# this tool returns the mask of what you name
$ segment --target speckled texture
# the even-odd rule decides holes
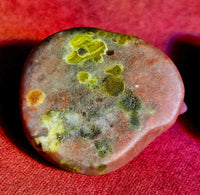
[[[79,28],[59,32],[44,40],[30,55],[23,72],[21,86],[21,96],[22,116],[27,137],[34,147],[45,157],[54,163],[69,171],[94,175],[104,174],[119,168],[128,162],[157,136],[172,125],[176,119],[183,101],[184,89],[181,78],[176,68],[167,56],[157,49],[146,42],[134,36],[119,34],[91,28]],[[31,99],[30,93],[34,95]],[[31,103],[30,99],[35,101]],[[32,93],[35,89],[36,93]],[[37,94],[39,94],[37,102]]]

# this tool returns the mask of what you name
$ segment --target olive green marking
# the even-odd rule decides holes
[[[97,151],[98,157],[103,158],[107,157],[108,155],[112,154],[112,147],[111,145],[107,140],[104,139],[100,140],[94,142],[95,147],[98,152]]]
[[[135,95],[134,95],[132,90],[128,89],[126,91],[125,89],[124,96],[124,97],[120,103],[120,104],[125,111],[138,111],[141,107],[141,100]]]
[[[97,36],[101,37],[105,37],[106,35],[106,31],[102,30],[98,30],[97,32]]]
[[[103,83],[105,91],[105,92],[111,96],[117,97],[115,96],[117,96],[124,91],[125,84],[124,83],[123,79],[120,77],[118,77],[110,75],[108,76],[107,77],[103,79]]]
[[[102,172],[106,170],[107,169],[107,165],[103,164],[99,164],[101,165],[98,165],[97,170],[98,172]]]
[[[94,35],[94,32],[88,31],[87,31],[84,33],[91,36]]]
[[[84,83],[89,79],[90,75],[88,72],[79,72],[77,76],[78,79],[80,83]]]
[[[99,116],[98,109],[94,107],[90,109],[88,113],[88,119],[95,118],[93,117],[98,117]]]
[[[77,64],[88,60],[92,60],[96,63],[100,61],[102,59],[102,55],[105,54],[105,53],[107,49],[105,42],[95,39],[94,39],[89,35],[86,33],[84,34],[78,34],[72,38],[72,39],[70,42],[71,46],[73,49],[73,51],[68,55],[66,55],[66,59],[67,63],[72,64]]]
[[[89,131],[85,132],[82,128],[80,131],[80,136],[86,141],[90,139],[93,139],[97,137],[101,134],[100,128],[99,128],[94,124],[93,123],[90,127]]]
[[[134,129],[138,129],[140,126],[140,119],[139,121],[140,117],[138,113],[139,112],[131,112],[130,115],[130,124]]]
[[[64,161],[61,161],[60,164],[65,170],[76,173],[78,172],[78,167],[72,165]]]
[[[117,42],[119,45],[123,45],[128,42],[130,42],[133,38],[133,36],[124,34],[119,34],[117,37]]]
[[[107,74],[111,74],[115,76],[118,76],[123,75],[123,66],[118,64],[116,65],[107,67],[105,70],[105,71]]]
[[[137,129],[140,127],[140,117],[138,112],[141,108],[141,100],[131,91],[133,90],[127,89],[124,94],[124,98],[119,102],[119,106],[126,112],[129,114],[130,120],[130,124],[132,128]]]

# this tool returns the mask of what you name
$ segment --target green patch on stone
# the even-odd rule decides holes
[[[61,145],[61,141],[62,140],[58,139],[58,135],[62,135],[68,132],[65,130],[67,130],[66,125],[64,120],[61,116],[61,112],[59,111],[50,111],[45,114],[41,116],[41,120],[42,124],[43,127],[48,129],[48,135],[46,136],[42,136],[35,138],[36,143],[40,143],[42,146],[42,150],[45,151],[56,152],[60,146]]]
[[[124,34],[119,34],[117,37],[117,42],[119,45],[123,45],[128,42],[130,42],[133,38],[133,36]]]
[[[92,90],[95,90],[99,88],[98,84],[97,84],[99,77],[95,77],[89,73],[87,72],[79,72],[77,75],[77,79],[78,79],[80,83],[85,84],[86,87]]]
[[[106,36],[106,32],[103,30],[98,30],[97,32],[97,36],[101,37],[105,37]]]
[[[123,75],[123,66],[118,64],[116,65],[107,67],[105,70],[105,71],[107,74],[111,74],[115,76],[118,76]]]
[[[97,170],[98,172],[102,172],[106,170],[107,169],[107,165],[103,164],[99,164],[101,165],[98,165]]]
[[[90,89],[95,90],[99,88],[99,86],[97,84],[98,79],[96,78],[93,78],[89,79],[86,83],[86,87]]]
[[[127,89],[124,94],[125,97],[124,97],[120,103],[121,107],[126,111],[138,111],[141,107],[141,101],[137,96],[133,94],[132,90]]]
[[[89,79],[90,75],[88,72],[79,72],[77,76],[78,79],[80,83],[84,83]]]
[[[99,116],[99,112],[97,111],[100,110],[95,107],[91,107],[88,112],[88,119],[93,119],[91,118],[98,117]]]
[[[65,170],[76,173],[78,172],[78,167],[72,165],[64,161],[61,161],[60,164]]]
[[[124,91],[124,87],[125,87],[123,79],[120,77],[112,76],[111,75],[107,76],[107,77],[103,79],[103,85],[106,93],[110,95],[111,96],[117,97],[115,96],[117,96]]]
[[[70,43],[73,50],[69,55],[66,55],[66,59],[67,63],[72,64],[77,64],[88,60],[92,60],[96,63],[98,62],[102,59],[102,55],[105,54],[106,48],[107,50],[106,45],[104,41],[99,41],[101,40],[93,39],[90,34],[89,36],[86,32],[85,34],[78,34],[71,39]]]
[[[80,135],[83,139],[87,141],[87,140],[96,138],[97,137],[101,134],[100,128],[98,127],[94,124],[92,124],[89,129],[89,131],[84,131],[82,128],[80,131]]]
[[[139,128],[141,124],[140,123],[140,116],[138,111],[141,109],[141,100],[131,91],[133,90],[127,89],[124,94],[124,96],[122,100],[118,104],[120,108],[124,110],[124,111],[128,113],[130,122],[130,126],[134,129],[138,129]]]
[[[108,155],[112,154],[112,147],[111,145],[107,140],[103,139],[101,140],[95,141],[94,144],[97,151],[98,157],[103,158],[107,157]]]
[[[43,151],[56,152],[59,148],[66,137],[70,132],[78,130],[78,126],[81,122],[83,117],[79,114],[71,111],[60,111],[62,110],[53,111],[53,110],[41,115],[41,119],[42,127],[47,129],[49,131],[48,132],[47,136],[42,136],[35,138],[36,143],[41,145]]]
[[[140,119],[138,112],[131,112],[130,115],[130,126],[131,124],[132,128],[137,129],[140,127],[140,122],[139,117]]]
[[[94,32],[88,31],[87,31],[84,33],[91,36],[94,35]]]

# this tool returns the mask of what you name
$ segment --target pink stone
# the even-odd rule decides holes
[[[32,145],[43,157],[66,170],[83,174],[94,175],[106,174],[119,168],[126,164],[142,151],[150,142],[174,124],[179,114],[185,112],[187,108],[183,102],[184,96],[184,86],[180,75],[176,67],[170,59],[162,52],[148,43],[134,36],[115,33],[93,28],[79,28],[63,31],[55,34],[41,42],[39,46],[33,50],[28,59],[24,68],[21,81],[21,108],[22,118],[26,135]]]

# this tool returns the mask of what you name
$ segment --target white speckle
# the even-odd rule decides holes
[[[139,84],[138,86],[136,83],[135,88],[139,88]]]
[[[80,115],[76,113],[66,113],[65,115],[65,119],[67,123],[71,124],[71,125],[80,123],[81,119]]]
[[[95,122],[94,120],[95,125],[96,125],[104,132],[108,131],[110,128],[110,124],[114,123],[116,119],[115,114],[116,114],[114,110],[110,109],[106,110],[106,111],[102,109],[101,112],[101,117],[99,117]]]
[[[36,58],[35,62],[38,63],[38,60]]]

